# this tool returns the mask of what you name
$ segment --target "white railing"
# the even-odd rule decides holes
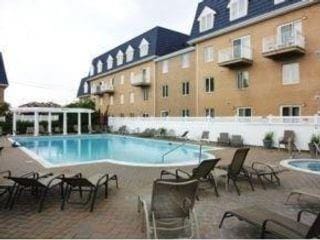
[[[273,132],[274,136],[275,146],[278,146],[278,141],[283,135],[285,130],[293,130],[296,135],[296,144],[299,149],[306,150],[308,149],[308,144],[313,134],[320,134],[320,116],[283,117],[271,116],[266,117],[219,117],[215,118],[199,117],[166,117],[162,118],[158,117],[145,118],[141,117],[129,118],[109,118],[109,125],[113,127],[116,130],[125,125],[130,132],[142,132],[148,128],[153,129],[165,128],[169,132],[173,132],[177,135],[181,135],[184,131],[189,131],[189,138],[198,141],[203,131],[210,131],[210,141],[216,141],[220,133],[225,132],[231,135],[242,135],[245,144],[256,146],[262,146],[263,144],[262,140],[267,132]]]
[[[240,47],[232,47],[220,50],[218,54],[218,63],[221,63],[235,60],[240,59],[247,59],[252,60],[252,48],[243,46],[238,46]]]
[[[145,84],[149,84],[150,82],[150,76],[149,78],[146,74],[142,73],[138,73],[140,74],[137,74],[131,77],[131,84],[134,85]]]
[[[281,35],[282,34],[273,35],[275,36],[265,37],[263,40],[263,53],[267,53],[267,52],[279,50],[291,47],[299,47],[304,49],[305,47],[305,37],[302,33],[298,32],[297,32],[290,37],[284,40]]]
[[[91,90],[91,93],[94,94],[98,94],[106,92],[113,92],[114,90],[114,86],[111,84],[104,84],[106,85],[97,86],[93,86]]]

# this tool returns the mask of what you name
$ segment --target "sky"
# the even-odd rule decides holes
[[[9,81],[9,85],[5,95],[5,100],[15,107],[28,102],[34,101],[43,102],[52,101],[63,105],[75,101],[80,80],[87,75],[93,58],[156,26],[160,26],[190,34],[190,32],[197,5],[200,0],[0,0],[0,51],[2,52]]]

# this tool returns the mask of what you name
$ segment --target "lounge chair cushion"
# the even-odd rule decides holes
[[[268,223],[266,230],[271,233],[277,236],[284,238],[296,239],[297,238],[303,238],[308,233],[310,226],[306,225],[302,223],[296,222],[296,220],[292,219],[260,207],[253,206],[251,207],[243,208],[230,211],[229,212],[236,216],[241,220],[243,220],[260,228],[261,228],[265,220],[269,219],[270,220],[274,220],[283,224],[291,228],[292,228],[301,233],[301,235],[296,234],[289,230],[278,225],[272,223]]]

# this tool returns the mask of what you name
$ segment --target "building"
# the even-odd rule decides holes
[[[320,14],[319,0],[204,0],[199,3],[190,36],[158,28],[152,30],[93,60],[91,74],[81,82],[80,88],[88,91],[80,92],[79,97],[94,97],[98,108],[114,116],[236,116],[263,116],[272,115],[288,116],[315,115],[320,109],[320,44],[318,40],[320,29],[318,22]],[[142,60],[136,57],[144,43],[149,47],[150,53]],[[155,37],[165,31],[162,37]]]
[[[0,103],[4,103],[5,99],[4,98],[5,90],[8,86],[8,81],[5,68],[4,62],[1,51],[0,53]]]

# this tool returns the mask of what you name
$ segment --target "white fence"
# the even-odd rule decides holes
[[[210,131],[210,141],[216,141],[220,133],[225,132],[231,135],[240,135],[243,137],[245,145],[259,146],[263,146],[263,138],[267,132],[273,132],[274,134],[275,145],[277,146],[279,140],[283,135],[285,130],[293,130],[296,135],[296,144],[299,149],[304,150],[308,150],[308,144],[313,134],[320,134],[320,116],[292,117],[276,117],[271,116],[267,117],[258,117],[246,118],[232,117],[210,118],[173,118],[169,117],[163,118],[109,118],[109,125],[116,130],[122,126],[126,126],[130,132],[141,132],[148,128],[150,129],[154,128],[155,129],[163,128],[174,131],[176,135],[181,135],[184,131],[189,131],[189,138],[195,140],[199,140],[203,131]]]

